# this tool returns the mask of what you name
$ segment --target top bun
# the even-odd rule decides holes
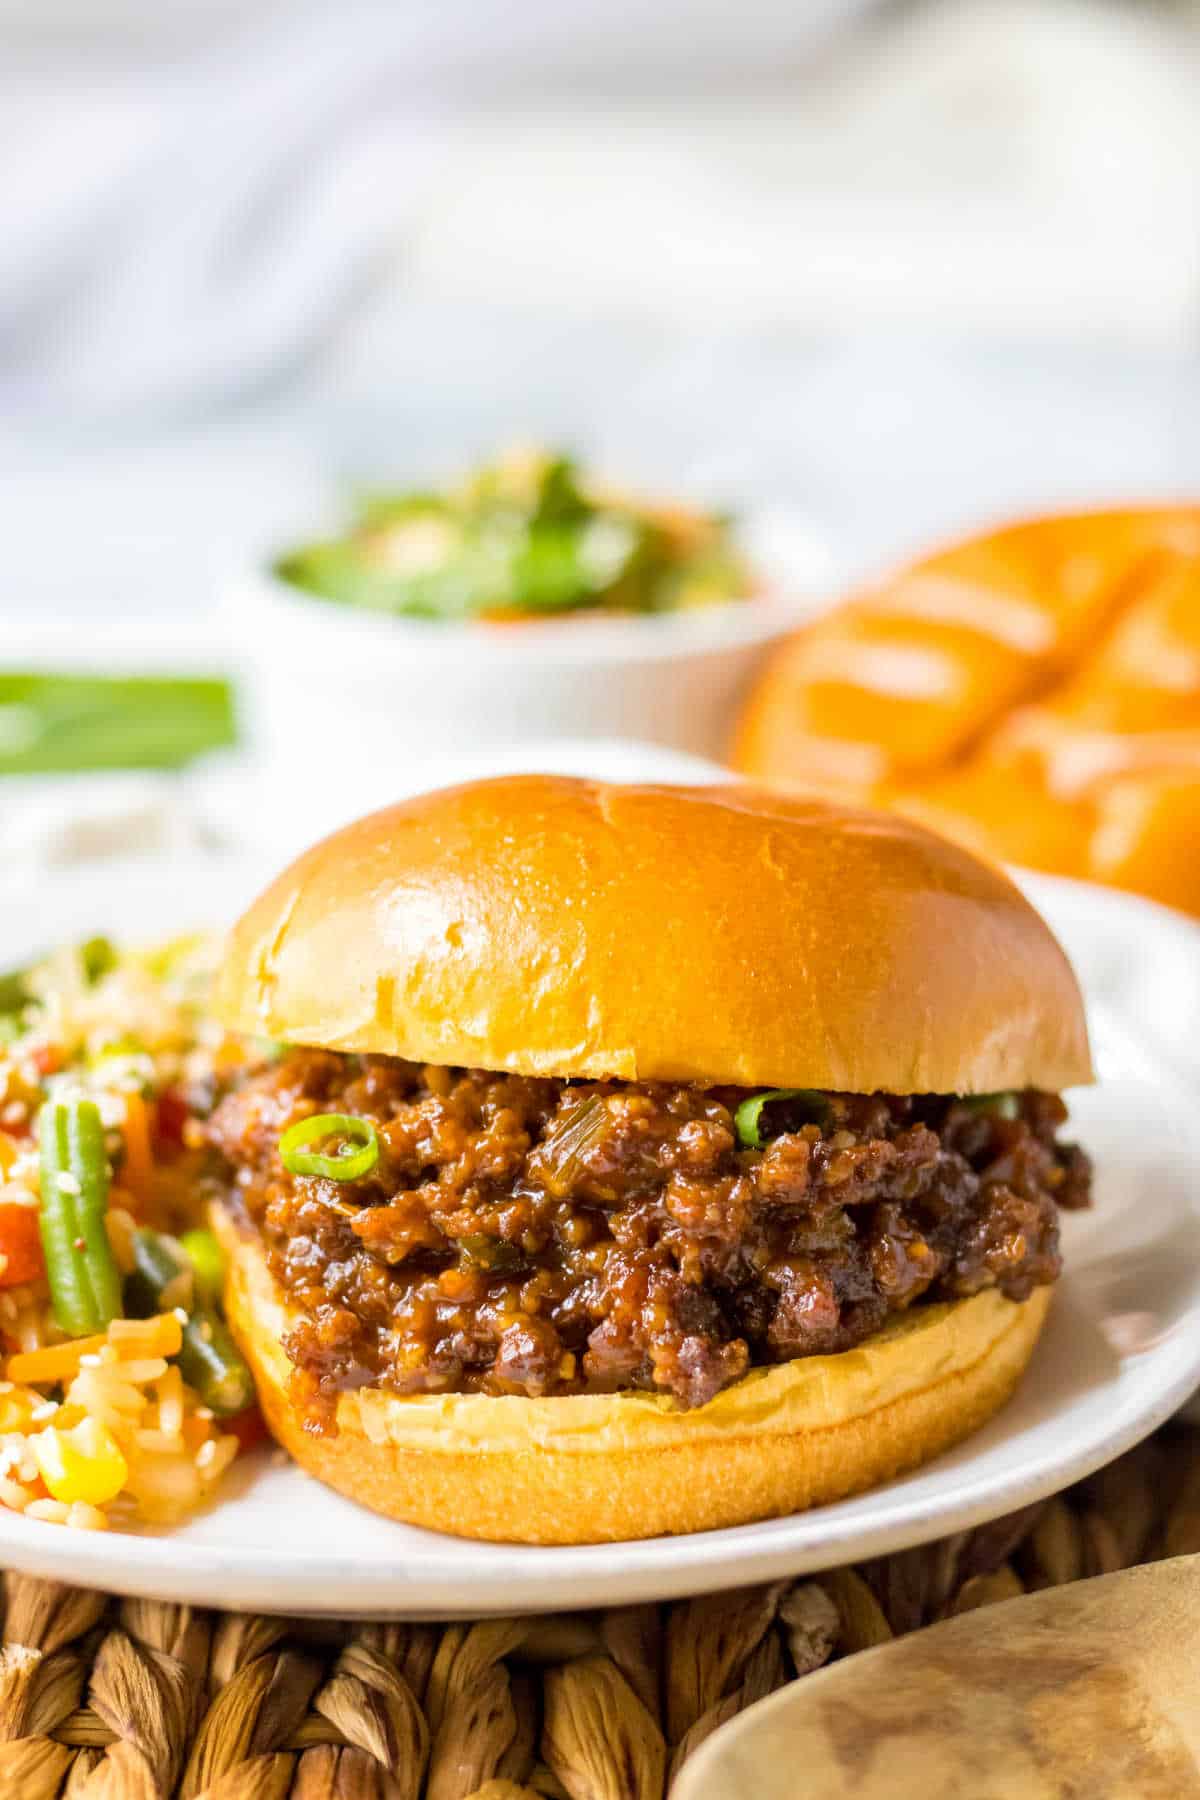
[[[1052,1091],[1092,1079],[1081,994],[1063,951],[1040,917],[1002,873],[904,818],[739,787],[622,786],[540,775],[484,780],[423,795],[366,817],[310,848],[267,889],[234,929],[218,985],[217,1010],[230,1029],[301,1044],[536,1075],[896,1092],[982,1093],[1032,1086]]]

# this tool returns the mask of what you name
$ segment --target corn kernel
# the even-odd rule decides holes
[[[82,1502],[99,1506],[115,1497],[125,1484],[128,1474],[126,1461],[110,1432],[99,1420],[88,1416],[70,1431],[49,1427],[33,1439],[34,1452],[43,1481],[54,1499],[68,1503]]]

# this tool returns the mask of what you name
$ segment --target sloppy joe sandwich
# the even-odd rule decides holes
[[[464,1536],[546,1543],[602,1541],[732,1525],[800,1509],[856,1492],[924,1461],[978,1428],[1013,1391],[1035,1345],[1060,1266],[1059,1210],[1088,1204],[1088,1158],[1061,1138],[1064,1088],[1092,1079],[1083,1010],[1072,969],[1047,926],[1003,874],[906,819],[738,787],[618,786],[529,775],[433,792],[372,815],[316,845],[275,881],[233,930],[216,995],[223,1023],[256,1047],[230,1077],[207,1123],[219,1228],[229,1248],[227,1311],[274,1434],[311,1473],[382,1513]]]

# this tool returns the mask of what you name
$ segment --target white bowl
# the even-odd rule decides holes
[[[243,678],[245,721],[253,751],[266,765],[286,766],[295,778],[327,761],[332,747],[352,748],[359,760],[404,775],[433,755],[515,745],[553,737],[638,739],[701,755],[721,756],[741,696],[767,647],[823,606],[834,585],[832,558],[816,538],[786,518],[762,517],[742,535],[749,554],[771,577],[757,596],[692,612],[646,617],[571,616],[503,625],[457,624],[389,617],[313,597],[276,577],[267,563],[236,576],[225,593],[226,615]]]

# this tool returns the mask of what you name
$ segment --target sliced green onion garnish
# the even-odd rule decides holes
[[[796,1089],[764,1090],[747,1098],[735,1110],[734,1123],[738,1141],[742,1148],[762,1149],[768,1139],[805,1123],[822,1124],[830,1112],[825,1098],[819,1091]],[[770,1116],[765,1122],[762,1117],[765,1108],[774,1108],[777,1103],[787,1103],[785,1122],[770,1130]]]
[[[960,1103],[974,1113],[993,1113],[1006,1120],[1015,1120],[1019,1115],[1020,1106],[1019,1097],[1015,1092],[1004,1091],[979,1095],[960,1096]]]
[[[289,1127],[280,1137],[279,1150],[285,1168],[294,1175],[316,1175],[339,1181],[355,1180],[369,1173],[376,1165],[381,1150],[375,1126],[368,1120],[350,1115],[324,1114],[306,1118]],[[330,1156],[305,1148],[331,1139],[342,1139],[344,1144]]]

